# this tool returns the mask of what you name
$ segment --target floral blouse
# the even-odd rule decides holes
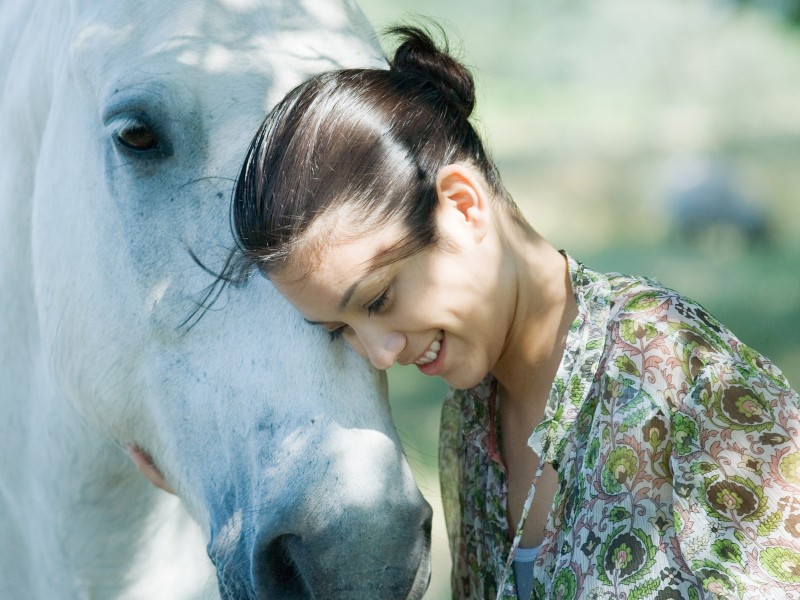
[[[540,553],[534,564],[533,599],[683,600],[718,599],[800,600],[800,400],[776,367],[741,341],[697,304],[649,280],[613,274],[599,275],[568,257],[573,291],[580,311],[568,334],[566,350],[550,393],[544,419],[529,438],[529,446],[557,469],[559,482]],[[453,598],[517,600],[513,571],[507,567],[512,542],[506,514],[507,488],[499,450],[493,378],[489,377],[474,389],[450,392],[443,407],[440,446],[440,470],[443,500],[453,559]]]

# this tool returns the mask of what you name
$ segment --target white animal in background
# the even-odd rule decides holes
[[[418,599],[428,581],[430,509],[416,487],[390,419],[384,378],[351,352],[308,325],[259,276],[225,290],[210,310],[193,313],[214,278],[192,258],[219,272],[233,244],[229,219],[230,192],[248,142],[268,107],[310,73],[342,65],[371,64],[380,56],[372,33],[358,9],[348,0],[96,0],[6,1],[0,5],[0,134],[0,478],[0,599],[138,599]],[[174,490],[176,497],[155,488],[137,471],[126,449],[155,483]]]

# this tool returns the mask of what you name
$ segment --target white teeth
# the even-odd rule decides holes
[[[426,351],[424,355],[415,361],[415,364],[422,365],[430,364],[432,362],[436,359],[441,348],[441,341],[443,338],[443,332],[439,330],[434,340]]]

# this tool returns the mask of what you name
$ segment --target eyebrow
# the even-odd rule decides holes
[[[375,271],[384,266],[384,262],[379,260],[377,265],[375,261],[380,257],[384,258],[391,255],[392,251],[396,249],[395,246],[390,246],[377,254],[372,260],[373,264],[361,278],[349,286],[345,291],[339,304],[339,311],[344,310],[352,298],[359,285],[372,275]],[[311,325],[321,325],[324,323],[319,321],[314,321],[304,318],[305,322]]]
[[[339,307],[339,311],[344,310],[351,299],[358,286],[371,274],[371,270],[363,277],[352,284],[351,284],[344,293],[340,302]]]
[[[396,256],[398,248],[396,243],[379,251],[369,262],[371,263],[367,270],[361,278],[349,286],[343,295],[339,305],[339,310],[344,310],[358,287],[362,283],[371,276],[374,272],[387,265],[405,257],[401,252],[400,256]]]
[[[358,287],[361,283],[371,275],[372,269],[362,277],[362,278],[350,285],[344,293],[339,305],[339,310],[344,310]],[[310,320],[306,318],[302,318],[305,322],[311,325],[322,325],[324,322]]]

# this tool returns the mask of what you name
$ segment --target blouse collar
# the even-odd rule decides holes
[[[548,397],[543,420],[535,429],[527,443],[538,456],[544,456],[546,462],[558,464],[562,460],[566,440],[573,428],[581,407],[597,372],[605,344],[609,311],[610,286],[607,278],[586,268],[580,263],[562,251],[567,259],[573,293],[577,305],[578,313],[568,332],[564,353]]]

